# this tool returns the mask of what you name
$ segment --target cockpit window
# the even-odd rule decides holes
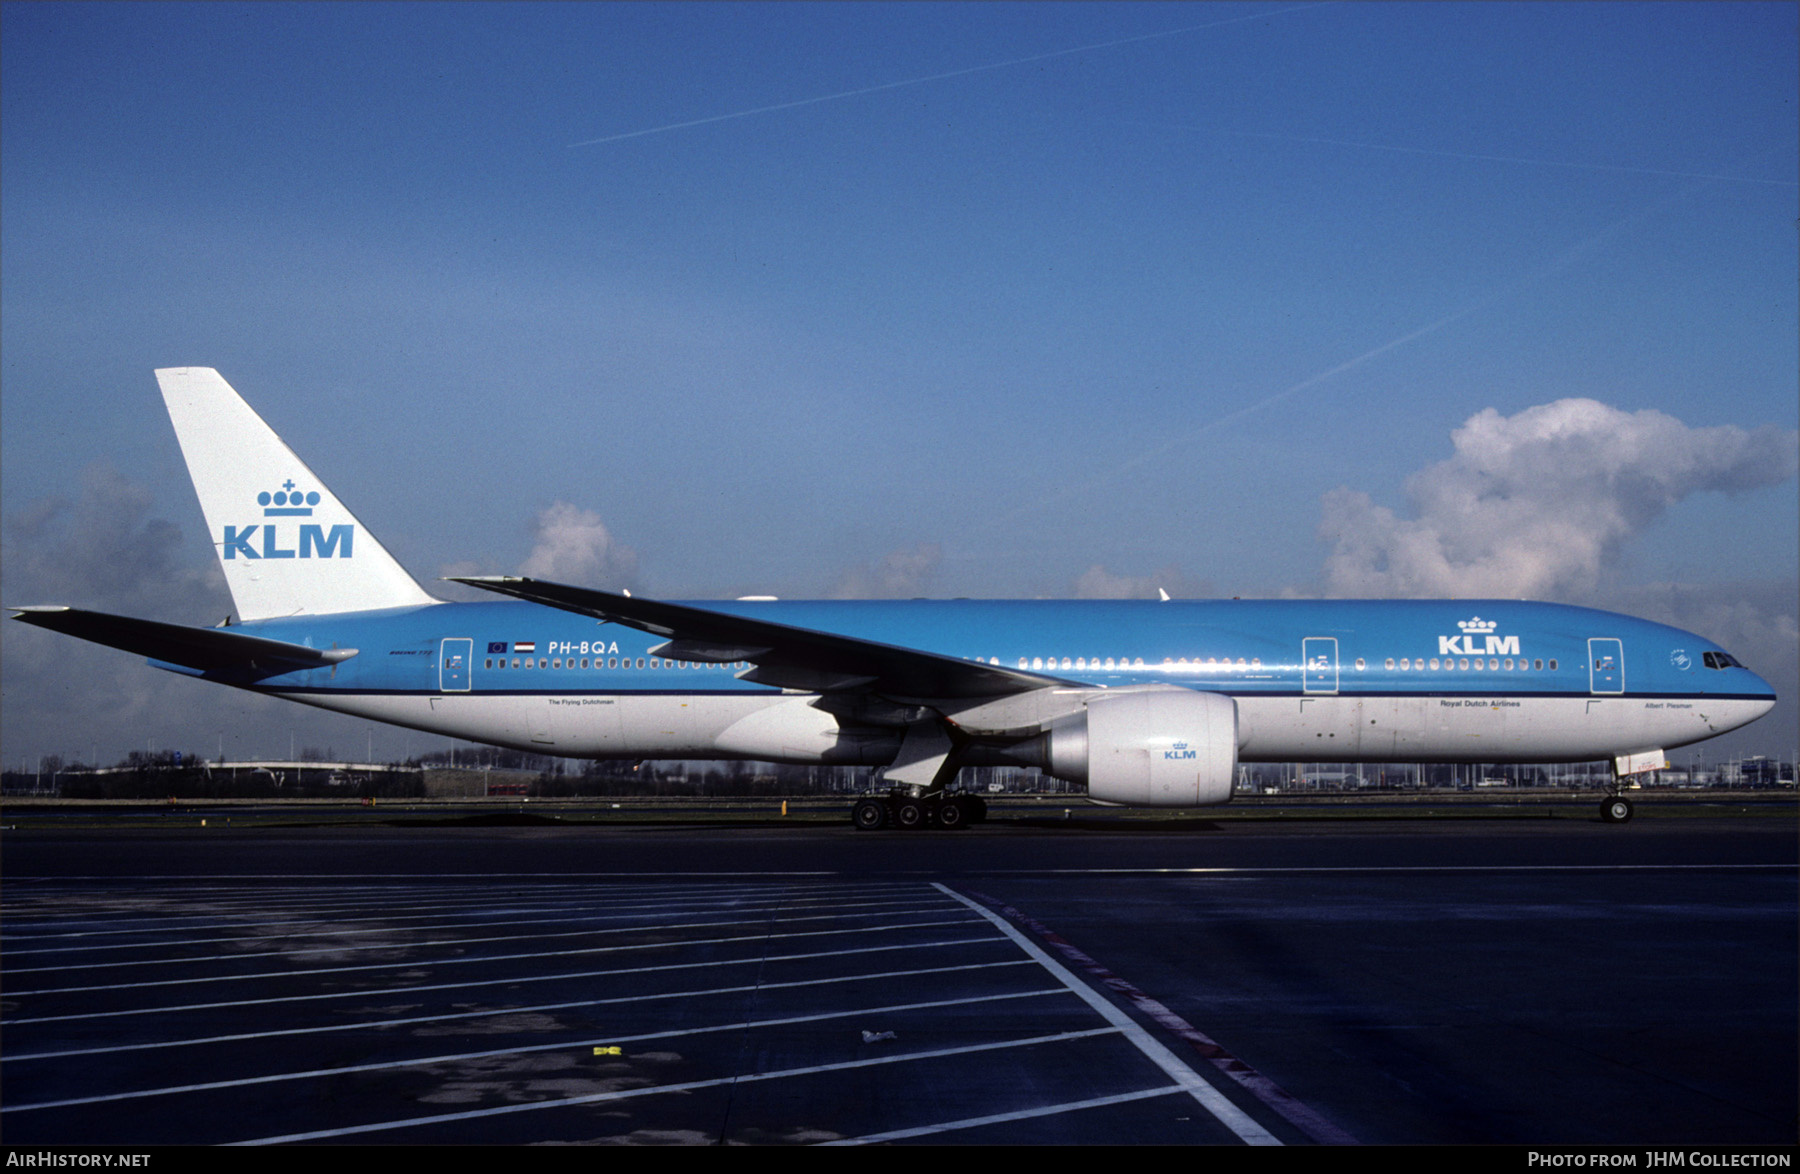
[[[1722,651],[1716,652],[1709,651],[1703,654],[1703,662],[1707,668],[1722,669],[1733,667],[1744,667],[1730,655]]]

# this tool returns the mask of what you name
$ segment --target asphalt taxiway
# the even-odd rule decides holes
[[[960,833],[857,832],[846,826],[445,826],[444,821],[245,828],[191,811],[158,827],[40,825],[2,832],[0,1130],[9,1144],[567,1142],[1362,1143],[1787,1144],[1795,1137],[1800,1038],[1795,826],[1792,817],[1645,819],[1617,828],[1591,820],[1190,821],[1161,828],[1003,819]]]

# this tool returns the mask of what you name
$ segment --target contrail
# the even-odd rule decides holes
[[[946,72],[754,108],[591,139],[569,144],[569,149],[625,140],[865,95],[1109,48],[1158,39],[1324,6],[1332,0],[1320,0],[1316,3],[1301,4],[1265,12],[1085,45],[1004,61],[979,65]]]
[[[1151,462],[1203,436],[1284,401],[1297,394],[1362,365],[1382,355],[1434,333],[1568,267],[1609,240],[1717,180],[1696,180],[1609,224],[1518,277],[1495,288],[1453,312],[1230,413],[1175,436],[1120,463],[1112,469],[1076,484],[1066,485],[1060,493],[1023,506],[996,520],[1003,526],[1036,511],[1085,494],[1135,468]]]
[[[1235,130],[1178,123],[1144,124],[1172,129],[1278,141],[1340,146],[1368,150],[1486,162],[1497,162],[1677,178],[1763,184],[1792,187],[1800,186],[1796,181],[1585,162],[1577,162],[1527,157],[1461,152],[1313,136]]]

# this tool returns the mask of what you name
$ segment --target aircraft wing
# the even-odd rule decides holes
[[[818,692],[864,690],[898,698],[969,699],[1006,696],[1075,682],[986,663],[704,609],[527,578],[511,577],[450,577],[453,581],[669,638],[650,652],[673,659],[720,663],[750,661],[754,667],[738,676],[759,683]]]
[[[220,628],[195,628],[60,606],[11,607],[17,620],[200,672],[255,679],[305,669],[327,667],[357,655],[356,649],[319,649],[252,636]]]

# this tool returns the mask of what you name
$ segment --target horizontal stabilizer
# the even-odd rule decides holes
[[[898,697],[956,700],[1010,695],[1073,682],[990,664],[690,606],[519,577],[450,577],[453,581],[622,625],[670,639],[664,654],[682,659],[680,648],[704,649],[756,665],[738,676],[759,683],[823,692],[862,689]]]
[[[12,607],[17,620],[174,665],[223,676],[258,678],[306,669],[328,667],[358,654],[356,649],[317,649],[216,628],[195,628],[60,606]]]

